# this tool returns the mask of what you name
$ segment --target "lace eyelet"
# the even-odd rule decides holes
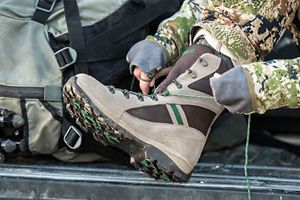
[[[183,87],[182,84],[181,84],[176,80],[171,81],[175,84],[178,89],[181,89]]]
[[[115,87],[113,86],[107,86],[107,88],[108,88],[110,93],[115,94]]]
[[[129,91],[127,90],[122,90],[122,92],[125,98],[126,97],[128,100],[130,98]]]
[[[137,97],[139,101],[143,102],[144,100],[144,95],[141,93],[134,93]]]
[[[140,98],[138,99],[142,102],[144,102],[144,98]]]
[[[177,85],[176,83],[176,87],[179,89],[182,89],[183,86],[182,85],[178,83]]]
[[[193,70],[189,69],[188,70],[189,75],[190,74],[192,79],[196,79],[198,76],[197,75]]]
[[[158,101],[157,95],[156,94],[152,94],[148,96],[154,101]]]
[[[199,58],[199,62],[205,67],[209,66],[208,65],[208,62],[202,58]]]

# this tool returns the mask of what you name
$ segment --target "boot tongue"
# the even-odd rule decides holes
[[[200,96],[208,96],[206,95],[212,96],[212,93],[209,82],[209,78],[216,72],[220,69],[221,60],[222,59],[212,54],[206,53],[196,60],[192,67],[187,70],[183,73],[167,87],[167,90],[162,93],[163,96],[174,95]]]

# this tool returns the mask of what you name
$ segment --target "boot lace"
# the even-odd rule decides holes
[[[124,97],[126,97],[128,100],[130,97],[130,95],[135,95],[138,99],[139,100],[143,102],[145,97],[148,97],[154,101],[158,101],[158,98],[156,94],[144,95],[143,94],[139,92],[135,92],[124,89],[115,88],[114,86],[110,85],[111,86],[106,86],[112,94],[115,94],[117,90],[118,91],[122,92]]]
[[[186,97],[193,98],[206,99],[210,99],[214,100],[214,97],[210,96],[202,96],[192,95],[176,94],[171,94],[168,90],[167,88],[161,95],[164,96],[173,96]],[[190,69],[186,70],[186,72],[190,75],[192,79],[196,79],[198,76],[196,72]],[[180,83],[179,83],[177,79],[175,79],[171,82],[175,84],[178,89],[184,88],[182,87],[184,86]]]

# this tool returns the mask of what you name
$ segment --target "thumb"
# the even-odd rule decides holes
[[[150,83],[148,82],[140,81],[140,82],[139,86],[143,94],[145,95],[149,94],[150,88]]]
[[[154,87],[155,85],[156,80],[161,77],[166,76],[168,75],[172,67],[166,67],[168,68],[164,68],[161,70],[156,74],[155,75],[150,83],[150,87]]]
[[[156,78],[155,77],[151,80],[150,85],[150,87],[154,87],[155,86]]]
[[[133,74],[139,81],[141,77],[141,69],[139,67],[135,67],[134,72],[133,70]]]
[[[147,95],[149,93],[150,89],[150,84],[152,80],[148,78],[147,74],[146,74],[143,72],[141,72],[140,79],[140,83],[139,85],[141,90],[144,95]]]
[[[166,77],[166,78],[158,87],[155,92],[156,94],[164,92],[167,88],[177,76],[175,75],[177,74],[171,73]]]
[[[157,79],[163,76],[167,76],[171,70],[172,68],[172,66],[169,67],[165,68],[164,68],[159,71],[159,72],[153,77]]]

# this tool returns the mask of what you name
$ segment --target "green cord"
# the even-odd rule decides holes
[[[135,82],[135,76],[133,76],[132,79],[130,89],[130,91],[133,91],[134,86]]]
[[[248,174],[248,166],[249,156],[248,158],[249,148],[250,132],[251,119],[251,115],[248,115],[248,121],[247,132],[247,136],[245,150],[245,157],[244,172],[247,184],[248,200],[249,200],[253,199],[251,197],[251,193],[250,182]]]
[[[141,77],[140,76],[140,81],[146,82],[149,83],[153,80],[151,79],[144,79]]]

